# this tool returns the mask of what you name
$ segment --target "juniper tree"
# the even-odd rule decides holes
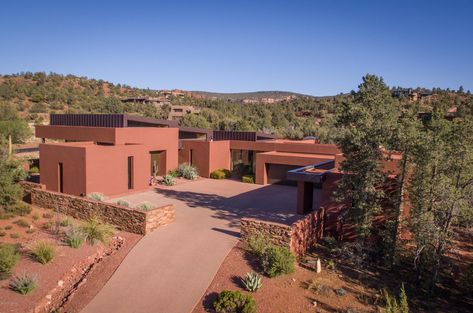
[[[416,249],[415,265],[418,272],[418,278],[427,288],[432,289],[437,281],[442,260],[451,243],[453,234],[452,225],[462,212],[472,210],[470,202],[473,196],[473,121],[462,119],[449,121],[444,118],[445,106],[436,104],[431,119],[426,122],[422,136],[422,141],[418,146],[414,155],[415,168],[409,194],[412,205],[410,227],[413,234]]]
[[[358,229],[358,233],[362,238],[367,236],[371,230],[373,215],[381,210],[381,202],[384,197],[384,193],[381,187],[386,183],[387,175],[383,170],[382,162],[386,159],[384,147],[388,144],[395,129],[398,112],[395,101],[382,78],[367,74],[363,79],[363,83],[359,86],[359,90],[354,95],[354,101],[344,103],[342,110],[338,116],[336,125],[341,128],[341,135],[337,140],[337,144],[346,158],[341,164],[341,170],[346,173],[341,180],[337,194],[339,199],[349,205],[349,214]]]

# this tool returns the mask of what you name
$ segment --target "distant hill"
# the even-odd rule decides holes
[[[229,93],[223,93],[200,91],[191,91],[192,96],[195,96],[205,98],[227,100],[234,101],[253,100],[260,101],[263,99],[276,99],[280,100],[285,99],[294,98],[298,97],[315,98],[314,96],[297,93],[285,91],[259,91],[251,92]]]

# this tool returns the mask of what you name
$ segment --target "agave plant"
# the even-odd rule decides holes
[[[262,283],[261,276],[253,272],[248,272],[241,280],[246,290],[252,292],[256,292],[260,287],[261,289]]]

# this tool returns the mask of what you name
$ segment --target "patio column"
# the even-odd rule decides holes
[[[298,181],[297,189],[297,214],[307,214],[316,210],[320,208],[321,203],[322,187],[322,183],[316,183],[310,182]]]

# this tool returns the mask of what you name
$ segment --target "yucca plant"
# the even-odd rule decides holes
[[[19,293],[23,295],[25,295],[29,293],[35,289],[37,285],[37,280],[36,276],[26,274],[22,274],[24,275],[14,277],[14,278],[10,283],[10,289]]]
[[[168,174],[169,175],[166,175],[162,178],[161,183],[162,184],[166,186],[173,186],[175,183],[175,181],[173,176]]]
[[[262,281],[261,276],[253,272],[248,272],[241,280],[246,290],[251,292],[255,292],[260,288],[262,287]]]
[[[97,201],[102,201],[106,198],[105,197],[102,193],[96,192],[92,192],[94,193],[90,193],[88,196],[89,199]]]
[[[65,243],[69,246],[76,249],[82,246],[86,238],[86,236],[79,228],[72,226],[70,228],[66,230],[65,235]]]
[[[130,207],[130,203],[129,202],[125,200],[120,199],[116,201],[116,204],[122,206],[126,207]]]
[[[100,242],[104,243],[108,243],[112,237],[116,229],[111,225],[104,223],[97,217],[93,217],[83,223],[80,227],[81,232],[84,233],[86,239],[92,244]]]
[[[145,201],[137,205],[136,206],[135,208],[145,211],[149,211],[154,208],[154,205],[151,203],[147,201]]]

